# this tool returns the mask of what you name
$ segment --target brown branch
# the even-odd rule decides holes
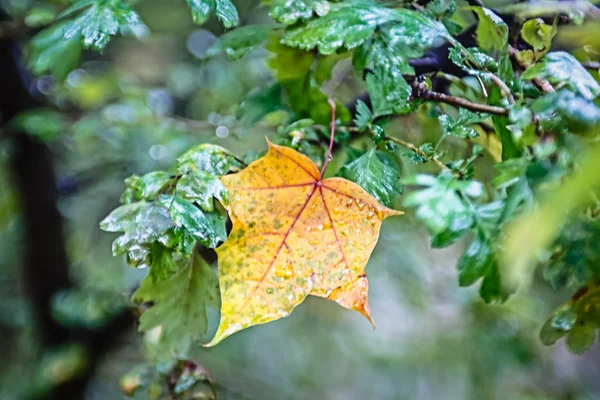
[[[420,82],[416,79],[412,79],[409,83],[413,90],[412,94],[413,98],[419,98],[426,101],[432,101],[444,103],[476,112],[480,112],[497,115],[508,116],[509,110],[505,108],[501,107],[475,103],[465,99],[437,92],[430,91],[426,86],[424,82]]]
[[[555,91],[552,85],[546,80],[541,79],[536,77],[532,79],[532,83],[541,91],[545,93],[550,93]],[[519,52],[515,47],[509,45],[509,54],[512,59],[517,63],[522,70],[527,69],[527,65],[524,64],[519,60],[517,56]]]

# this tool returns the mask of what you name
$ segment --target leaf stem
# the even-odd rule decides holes
[[[332,158],[332,151],[334,142],[335,130],[336,119],[335,115],[336,109],[335,101],[329,97],[328,102],[331,107],[331,114],[332,118],[331,125],[330,142],[326,159],[320,174],[321,180],[322,180],[327,167],[329,163]]]

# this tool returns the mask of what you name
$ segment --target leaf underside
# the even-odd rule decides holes
[[[266,323],[286,316],[310,294],[335,301],[343,307],[358,311],[372,322],[367,298],[368,282],[364,268],[376,243],[383,218],[402,213],[383,206],[358,185],[341,178],[321,179],[319,171],[310,159],[292,149],[269,143],[269,153],[239,173],[220,178],[229,192],[230,203],[227,208],[233,224],[233,229],[226,242],[217,249],[219,261],[219,278],[222,304],[220,325],[214,338],[207,346],[213,346],[231,334],[251,326]]]

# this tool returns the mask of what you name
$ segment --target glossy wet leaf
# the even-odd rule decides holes
[[[174,225],[177,227],[185,229],[190,234],[201,244],[206,247],[213,248],[225,240],[226,236],[225,221],[222,215],[217,211],[213,211],[207,212],[203,211],[193,203],[178,196],[162,196],[157,203],[158,204],[168,209]]]
[[[214,272],[208,264],[199,256],[193,255],[178,272],[165,280],[155,281],[149,276],[144,279],[139,288],[132,296],[132,301],[139,303],[152,303],[151,307],[142,314],[140,321],[139,330],[147,332],[154,328],[159,327],[158,347],[160,352],[172,356],[183,357],[191,344],[200,339],[207,332],[207,325],[206,306],[219,307],[218,281]]]
[[[568,302],[559,308],[548,320],[541,329],[540,334],[543,343],[547,345],[552,345],[559,339],[566,335],[566,341],[567,347],[572,353],[581,354],[588,350],[594,343],[598,334],[598,329],[600,329],[600,285],[595,281],[593,281],[577,291]]]
[[[361,131],[365,130],[370,123],[372,122],[373,118],[371,111],[366,104],[362,101],[358,99],[356,107],[356,116],[354,122],[357,128]]]
[[[196,24],[202,24],[207,21],[210,16],[214,13],[223,24],[225,28],[230,28],[237,25],[239,21],[239,17],[236,9],[230,0],[186,0],[191,10],[193,19]]]
[[[238,171],[241,167],[241,163],[229,152],[225,149],[217,145],[207,144],[201,144],[189,150],[177,159],[178,167],[179,171],[185,174],[189,171],[205,171],[211,174],[218,176],[226,174],[231,171]]]
[[[321,17],[325,15],[329,12],[331,7],[329,1],[325,0],[273,0],[269,14],[276,21],[288,25],[292,25],[301,20],[307,20],[315,16]]]
[[[214,345],[233,333],[251,326],[266,323],[286,316],[310,294],[335,301],[344,307],[358,311],[371,321],[371,316],[367,300],[368,282],[363,270],[377,241],[382,220],[386,217],[402,213],[384,207],[359,186],[340,177],[321,180],[319,171],[311,160],[292,149],[269,143],[269,153],[237,174],[225,176],[222,180],[230,195],[230,202],[227,208],[234,227],[225,243],[217,249],[219,261],[219,276],[222,304],[220,325],[215,336],[208,346]]]
[[[287,45],[304,49],[318,48],[321,54],[330,54],[343,47],[349,50],[355,48],[372,36],[376,28],[382,24],[394,22],[404,27],[402,38],[416,44],[422,39],[431,37],[425,33],[432,31],[431,26],[444,28],[442,24],[423,15],[407,9],[391,9],[372,4],[361,4],[351,5],[343,4],[332,6],[332,10],[325,16],[310,21],[305,25],[286,32],[282,38],[282,43]]]
[[[483,121],[489,117],[489,115],[481,113],[477,113],[461,108],[456,118],[446,114],[439,117],[440,122],[442,126],[444,134],[449,135],[456,136],[463,139],[472,139],[478,136],[477,130],[469,126]]]
[[[175,194],[180,197],[198,204],[203,211],[213,211],[214,207],[214,198],[225,204],[228,198],[227,191],[219,179],[215,176],[205,171],[190,171],[179,179],[175,190]]]
[[[468,7],[477,14],[479,20],[476,32],[477,44],[481,49],[490,55],[495,56],[499,55],[502,50],[506,47],[508,39],[508,27],[501,18],[489,9],[482,7]]]
[[[385,164],[378,159],[374,147],[371,150],[352,162],[346,165],[339,171],[338,176],[349,180],[358,184],[382,204],[390,208],[395,197],[403,192],[403,187],[400,182],[400,176],[399,169]]]
[[[174,185],[176,177],[165,171],[154,171],[140,177],[136,175],[131,176],[125,180],[127,187],[121,198],[121,203],[126,204],[143,200],[148,201],[153,200],[172,185]]]
[[[59,79],[65,79],[69,72],[79,65],[81,58],[81,48],[78,37],[64,38],[64,30],[67,23],[61,22],[53,25],[41,31],[32,38],[29,44],[28,66],[34,74],[39,75],[46,73],[50,73],[55,77]]]
[[[579,62],[575,57],[566,52],[558,51],[548,53],[537,63],[525,71],[522,75],[523,79],[528,79],[539,78],[547,80],[553,85],[566,86],[580,94],[584,98],[590,100],[600,94],[600,86],[584,67]]]
[[[99,51],[103,51],[110,39],[110,37],[116,35],[122,28],[138,28],[147,29],[135,11],[128,5],[120,1],[108,1],[96,0],[94,1],[82,0],[75,3],[58,17],[69,17],[74,14],[79,14],[64,24],[63,35],[64,39],[79,38],[83,47]]]

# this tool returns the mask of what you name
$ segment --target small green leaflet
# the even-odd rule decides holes
[[[355,125],[360,131],[364,131],[372,121],[373,117],[371,112],[367,105],[361,100],[358,100],[356,107],[356,117],[354,120]]]
[[[231,171],[239,171],[243,166],[235,157],[235,156],[225,149],[219,146],[210,144],[201,144],[189,150],[177,159],[178,166],[178,170],[184,174],[190,171],[198,170],[207,172],[216,176],[224,175]]]
[[[268,25],[247,25],[226,33],[219,37],[215,44],[206,51],[204,57],[209,58],[224,52],[231,61],[237,60],[260,45],[265,42],[270,32],[273,27]]]
[[[547,52],[550,48],[553,37],[556,35],[557,31],[556,25],[548,25],[540,18],[536,18],[525,22],[522,27],[521,32],[521,36],[526,42],[532,46],[534,51],[543,53]]]
[[[73,37],[69,39],[65,39],[63,33],[68,22],[59,22],[41,31],[32,38],[29,45],[28,66],[34,74],[39,75],[49,72],[55,77],[61,80],[66,78],[69,72],[79,65],[81,58],[81,49],[79,37]]]
[[[508,27],[501,18],[488,9],[481,7],[468,7],[478,15],[479,21],[476,32],[477,43],[480,48],[491,56],[497,57],[507,45],[508,39]]]
[[[547,80],[552,84],[560,87],[565,86],[578,93],[586,99],[591,100],[600,94],[600,86],[596,81],[577,60],[573,56],[565,52],[560,51],[548,53],[537,63],[525,71],[522,75],[523,79],[528,79],[539,78]]]
[[[551,345],[561,338],[567,336],[566,344],[569,351],[575,354],[582,354],[592,346],[596,340],[597,331],[600,327],[600,288],[598,282],[592,282],[577,291],[567,303],[561,307],[549,318],[540,331],[540,338],[545,345]]]
[[[551,129],[556,130],[569,130],[573,132],[584,132],[600,124],[600,108],[594,102],[587,98],[566,88],[563,88],[554,92],[548,93],[534,101],[530,107],[532,112],[534,112],[538,118],[539,124],[543,127],[547,126]]]
[[[92,49],[98,51],[103,51],[111,37],[117,34],[121,30],[125,28],[130,29],[132,33],[143,31],[147,29],[140,19],[137,13],[131,9],[129,5],[117,0],[80,0],[64,11],[58,18],[63,18],[81,12],[78,16],[70,20],[66,21],[63,30],[63,35],[64,39],[68,40],[72,38],[80,38],[83,47]]]
[[[165,171],[153,171],[141,177],[134,175],[125,179],[126,186],[127,186],[120,200],[122,204],[127,204],[143,200],[150,201],[156,198],[160,193],[164,192],[167,188],[175,183],[176,177]]]
[[[225,28],[231,28],[239,24],[239,18],[237,10],[230,0],[186,0],[192,12],[193,21],[197,24],[202,24],[206,22],[212,13],[215,13],[219,19],[223,24]]]
[[[219,309],[220,301],[217,276],[208,264],[200,257],[194,253],[184,267],[180,268],[178,272],[167,279],[160,281],[156,281],[148,277],[143,280],[139,288],[132,296],[132,301],[139,303],[153,303],[152,307],[145,311],[141,316],[139,330],[147,332],[160,326],[159,336],[156,345],[158,351],[168,357],[175,357],[184,358],[191,344],[196,341],[200,340],[207,330],[206,306],[210,306]]]
[[[395,196],[403,193],[403,188],[400,182],[400,174],[398,169],[381,162],[377,156],[375,148],[373,148],[357,159],[346,165],[339,171],[338,176],[354,182],[358,184],[382,204],[391,208]]]
[[[444,135],[449,135],[456,136],[463,139],[472,139],[477,137],[478,135],[477,131],[473,128],[468,126],[469,125],[475,124],[483,121],[489,117],[489,115],[482,113],[477,113],[461,108],[456,119],[447,114],[441,115],[439,119],[443,129]]]
[[[403,38],[407,38],[413,33],[418,35],[410,40],[416,43],[428,36],[421,37],[418,29],[424,29],[440,25],[443,33],[445,29],[442,24],[414,11],[403,9],[391,9],[371,4],[337,4],[332,6],[332,10],[325,16],[310,21],[304,26],[292,29],[285,33],[282,38],[282,43],[291,46],[309,50],[318,47],[320,54],[330,54],[343,47],[349,50],[358,46],[373,35],[374,30],[379,26],[386,23],[395,22],[400,26],[407,26],[409,30]]]
[[[458,261],[459,281],[460,286],[470,286],[483,277],[479,295],[488,303],[504,302],[511,292],[502,285],[495,249],[492,244],[499,220],[505,205],[500,201],[475,206],[470,199],[482,196],[482,185],[475,181],[458,181],[450,173],[444,172],[437,178],[429,175],[418,175],[402,180],[406,184],[426,186],[425,189],[412,192],[405,196],[404,205],[417,207],[416,215],[425,225],[432,235],[431,246],[437,248],[449,246],[470,232],[475,232],[475,238]]]
[[[213,175],[205,171],[191,171],[181,177],[177,184],[175,191],[175,195],[192,202],[196,202],[203,211],[214,211],[214,197],[223,204],[227,204],[227,191],[219,179]]]
[[[321,17],[327,14],[331,9],[329,1],[325,0],[271,0],[272,5],[269,14],[276,21],[288,25],[292,25],[301,20],[306,20],[310,19],[315,15]]]

